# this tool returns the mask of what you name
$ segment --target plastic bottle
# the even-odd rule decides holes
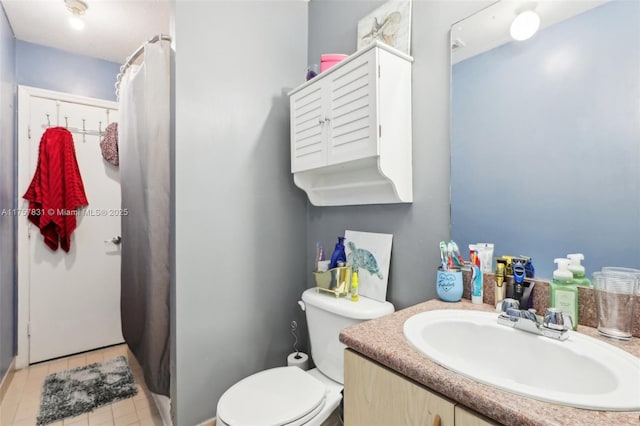
[[[559,266],[553,273],[553,279],[550,284],[551,295],[550,306],[561,309],[565,313],[571,315],[574,330],[577,330],[578,320],[578,291],[573,279],[573,275],[568,268],[570,260],[563,258],[558,258],[553,261]]]
[[[568,254],[567,257],[570,261],[568,269],[573,275],[573,280],[575,284],[579,286],[590,287],[592,286],[591,282],[585,275],[585,269],[583,265],[581,265],[581,260],[584,260],[584,255],[581,253],[577,253],[573,254]]]
[[[334,250],[332,254],[330,263],[329,268],[334,268],[338,266],[338,262],[346,263],[346,257],[344,243],[344,237],[338,237],[338,241],[335,246]]]
[[[351,284],[351,301],[356,303],[359,299],[359,288],[358,277],[358,273],[357,271],[353,271],[352,275]]]

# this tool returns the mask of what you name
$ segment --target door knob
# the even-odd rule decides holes
[[[122,240],[121,236],[116,236],[108,240],[103,241],[106,243],[111,243],[117,245],[119,245],[120,244]]]

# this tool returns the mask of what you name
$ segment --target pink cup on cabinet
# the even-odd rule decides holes
[[[344,54],[322,54],[321,57],[321,61],[320,72],[323,72],[348,57],[348,55]]]

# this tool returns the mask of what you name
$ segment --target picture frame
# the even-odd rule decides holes
[[[358,270],[359,292],[360,295],[382,302],[386,301],[386,297],[388,281],[393,235],[345,230],[345,252],[347,256],[347,265],[352,267],[354,271]]]
[[[378,40],[409,55],[410,51],[411,27],[411,14],[412,4],[411,0],[391,0],[376,9],[369,14],[358,21],[357,32],[357,49],[359,50]]]

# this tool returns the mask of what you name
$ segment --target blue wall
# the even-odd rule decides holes
[[[550,278],[554,269],[553,258],[583,251],[588,275],[604,266],[640,267],[640,87],[640,2],[614,1],[542,30],[530,40],[510,43],[459,63],[453,67],[452,150],[452,236],[463,247],[472,242],[496,242],[496,254],[533,255],[538,277]]]
[[[30,86],[108,100],[116,100],[114,87],[119,70],[121,64],[81,55],[18,40],[16,44],[16,74],[18,84]]]
[[[14,167],[15,149],[14,141],[15,129],[15,100],[16,90],[15,67],[15,40],[12,30],[2,7],[0,7],[0,212],[14,209],[14,188],[16,181],[16,176]],[[0,214],[0,381],[11,364],[15,352],[14,347],[15,334],[14,299],[14,282],[16,258],[14,247],[15,221],[13,216]]]

